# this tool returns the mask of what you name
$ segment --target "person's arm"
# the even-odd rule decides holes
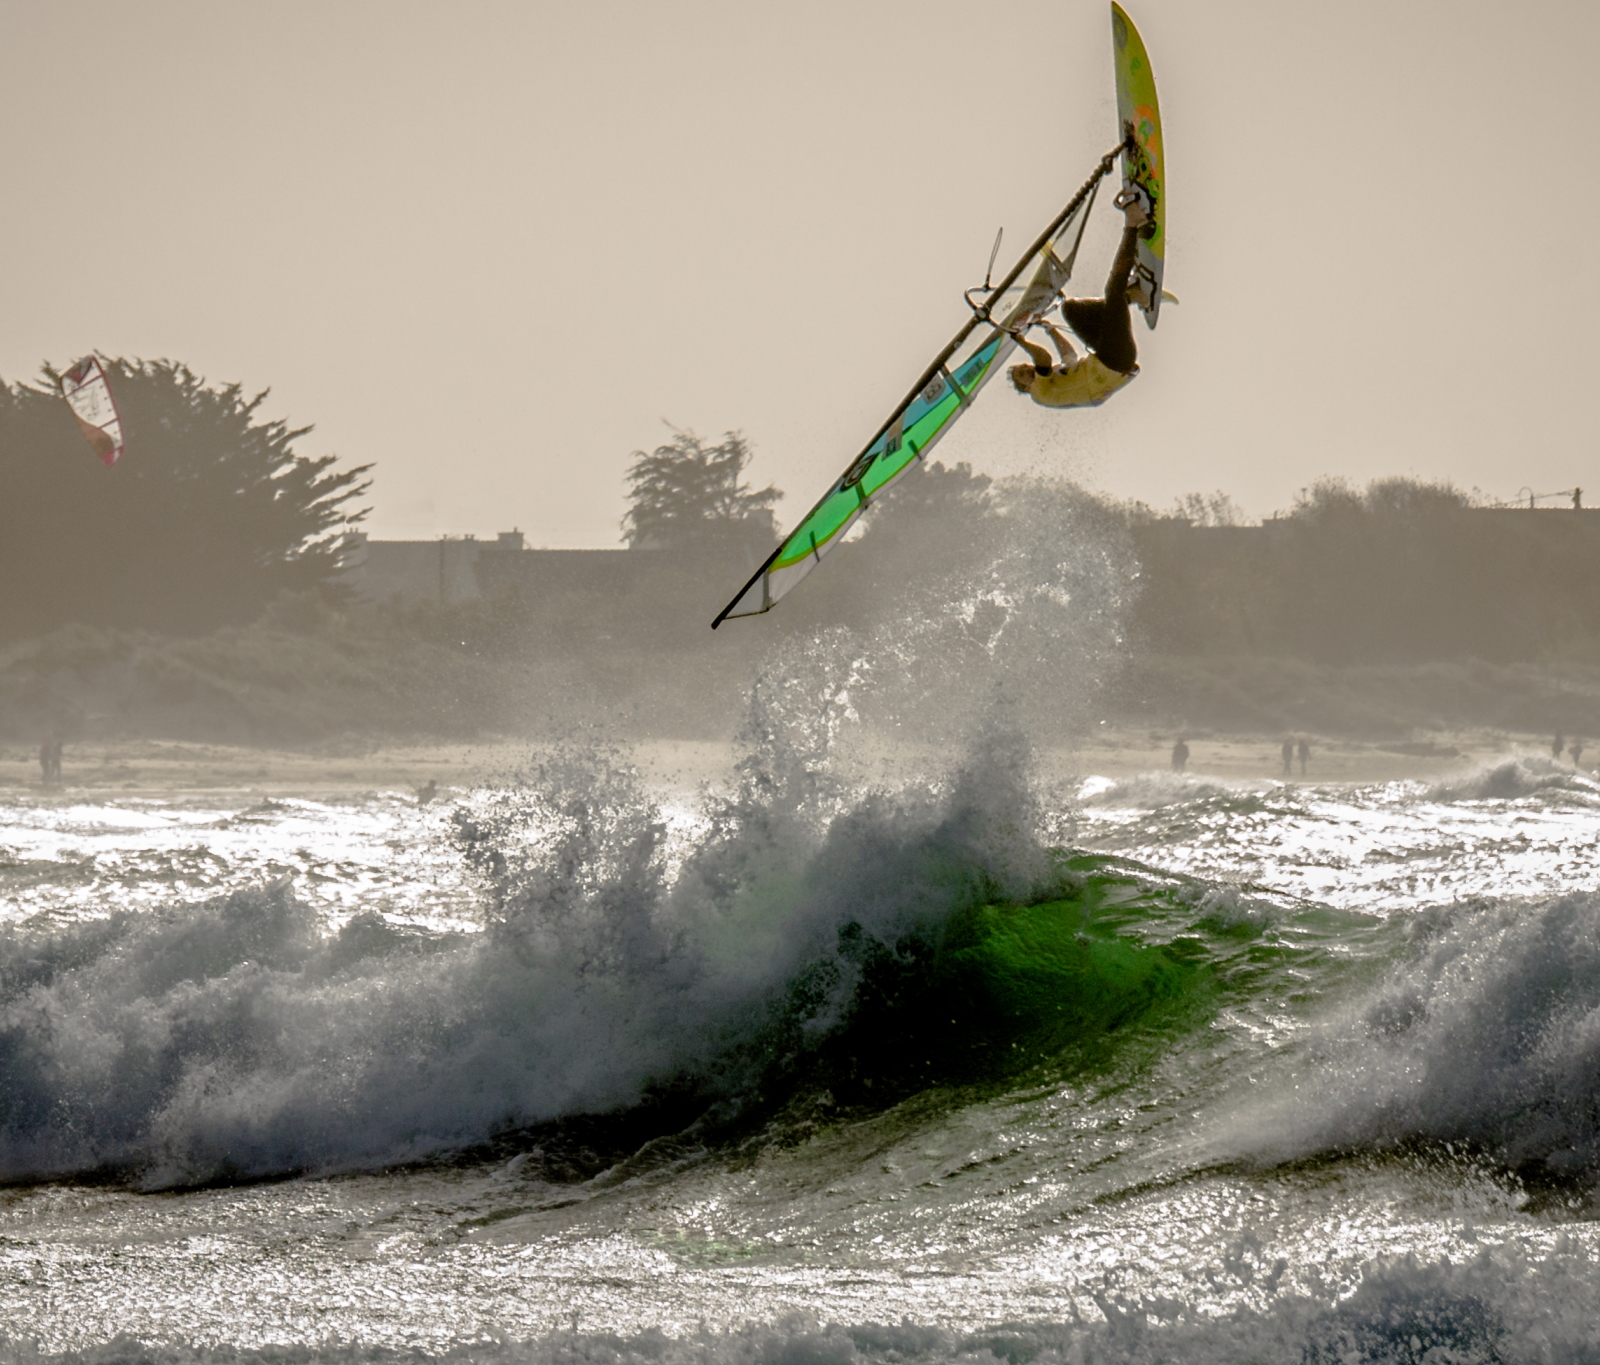
[[[1058,328],[1052,324],[1046,323],[1045,328],[1052,340],[1061,359],[1062,368],[1069,368],[1078,358],[1077,351],[1068,337]]]
[[[1051,373],[1053,366],[1052,358],[1045,348],[1028,340],[1018,332],[1016,339],[1018,343],[1030,356],[1039,375],[1044,376]]]

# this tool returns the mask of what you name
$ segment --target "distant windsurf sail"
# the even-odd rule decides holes
[[[106,466],[113,466],[124,452],[123,426],[104,367],[97,356],[91,355],[81,360],[63,375],[61,381],[62,393],[88,443]]]
[[[1084,224],[1101,180],[1111,173],[1122,145],[1102,158],[1095,172],[999,284],[967,293],[974,315],[937,356],[842,475],[712,623],[713,630],[727,619],[764,613],[798,584],[841,540],[874,499],[927,454],[1001,368],[1017,344],[1012,332],[1037,322],[1054,305],[1070,276]]]

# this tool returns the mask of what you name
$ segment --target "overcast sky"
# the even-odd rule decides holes
[[[588,0],[584,3],[241,0],[8,3],[0,52],[0,119],[8,133],[0,198],[0,377],[17,381],[86,353],[181,359],[210,379],[272,389],[265,412],[316,428],[301,450],[377,464],[370,532],[390,538],[522,528],[534,545],[616,544],[629,453],[667,438],[663,419],[710,437],[741,428],[758,451],[752,477],[785,488],[784,524],[804,513],[965,316],[959,290],[980,280],[996,226],[1006,225],[1006,265],[1116,141],[1107,3],[973,4],[968,0]],[[1590,0],[1132,0],[1159,81],[1169,160],[1168,284],[1182,299],[1152,335],[1138,322],[1143,375],[1098,412],[1046,412],[996,384],[938,452],[995,474],[1035,469],[1163,506],[1184,492],[1223,489],[1260,516],[1321,475],[1440,477],[1499,496],[1600,484],[1594,421],[1597,5]],[[1100,292],[1116,225],[1102,207],[1079,264],[1082,293]]]

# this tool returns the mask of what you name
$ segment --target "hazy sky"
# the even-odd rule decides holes
[[[1116,140],[1107,3],[975,4],[953,0],[694,0],[580,4],[254,0],[7,4],[0,56],[0,118],[8,132],[0,200],[0,376],[16,381],[87,352],[182,359],[210,379],[272,389],[266,414],[317,426],[301,450],[377,464],[371,532],[396,537],[523,528],[534,545],[615,544],[629,452],[665,439],[664,419],[709,436],[741,428],[758,450],[753,476],[786,489],[785,524],[804,513],[965,316],[959,290],[980,280],[995,227],[1006,225],[1006,265]],[[1169,159],[1169,286],[1183,299],[1153,335],[1138,324],[1143,375],[1098,412],[1045,412],[996,384],[938,452],[997,474],[1033,468],[1160,505],[1187,491],[1223,489],[1259,516],[1322,474],[1443,476],[1498,496],[1600,484],[1594,428],[1596,151],[1600,5],[1574,0],[1206,0],[1131,0],[1159,80]],[[1116,228],[1103,207],[1080,261],[1081,292],[1099,292]]]

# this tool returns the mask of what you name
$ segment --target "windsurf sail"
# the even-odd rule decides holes
[[[1000,370],[1017,344],[1013,333],[1039,321],[1056,302],[1068,281],[1089,210],[1101,180],[1112,171],[1122,144],[1103,157],[1095,171],[1004,278],[992,288],[969,291],[967,298],[974,315],[934,359],[858,456],[712,623],[714,630],[726,619],[765,613],[798,584],[836,546],[875,498],[922,458],[964,412],[990,378]],[[987,296],[974,302],[974,292]]]
[[[62,393],[88,443],[106,466],[113,466],[124,452],[123,426],[104,367],[97,356],[91,355],[81,360],[61,377]]]

